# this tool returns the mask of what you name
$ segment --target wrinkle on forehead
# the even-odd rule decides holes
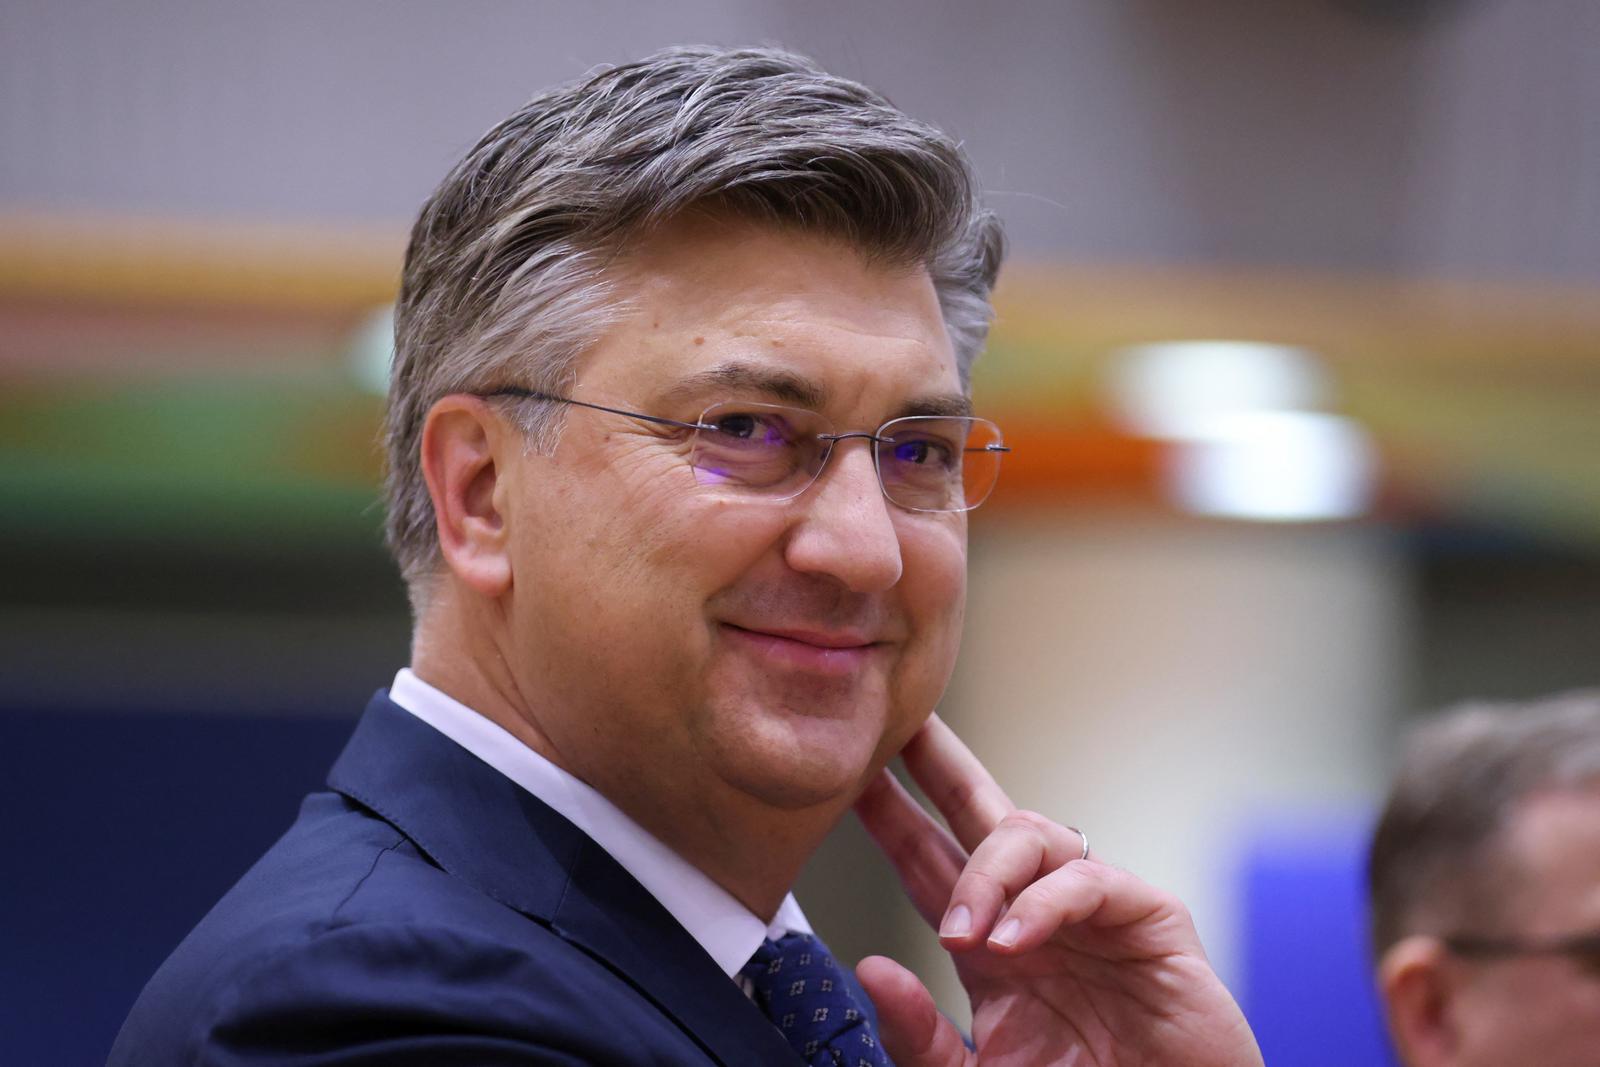
[[[924,320],[912,313],[864,300],[875,317],[887,320],[880,329],[865,329],[845,321],[830,319],[818,324],[831,331],[874,342],[930,348],[924,333]],[[815,312],[796,298],[797,312],[796,318],[774,317],[746,317],[740,321],[751,326],[765,326],[782,329],[791,327],[797,319],[810,318]],[[780,313],[784,310],[783,303],[767,305]]]
[[[948,345],[937,293],[926,267],[920,264],[885,264],[853,245],[827,235],[776,228],[740,218],[715,215],[679,218],[629,250],[612,268],[622,285],[641,295],[654,293],[674,318],[708,323],[738,319],[750,324],[791,325],[796,321],[811,321],[816,311],[810,300],[821,293],[850,296],[854,309],[846,321],[827,321],[828,326],[875,339]],[[820,251],[834,264],[846,267],[854,277],[842,291],[834,271],[818,276],[814,264]],[[926,321],[938,323],[939,337],[927,337]],[[795,319],[785,318],[791,305],[800,313]]]
[[[971,413],[932,280],[920,266],[890,267],[862,256],[859,250],[806,233],[789,234],[735,220],[697,219],[669,224],[633,250],[617,271],[635,309],[598,348],[619,354],[618,370],[639,376],[633,388],[657,403],[727,400],[726,391],[855,419]]]

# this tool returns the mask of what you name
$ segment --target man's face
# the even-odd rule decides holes
[[[934,708],[954,664],[964,605],[966,526],[963,514],[907,512],[883,499],[866,443],[838,443],[821,478],[796,499],[774,504],[696,479],[685,431],[571,406],[555,454],[515,458],[507,485],[513,577],[506,656],[528,713],[563,764],[646,823],[747,804],[789,810],[847,805],[871,773],[893,756]],[[961,401],[962,390],[933,287],[925,272],[871,263],[837,241],[700,217],[677,222],[631,253],[616,274],[629,311],[582,360],[570,398],[693,423],[717,402],[772,403],[816,409],[840,432],[867,431],[929,403]]]
[[[1536,1064],[1540,1067],[1591,1067],[1600,1061],[1600,973],[1592,959],[1586,964],[1563,956],[1530,956],[1490,960],[1454,960],[1462,972],[1451,1006],[1460,1040],[1454,1063],[1467,1067]],[[1545,792],[1522,801],[1503,837],[1503,870],[1515,871],[1499,930],[1473,932],[1535,940],[1552,939],[1600,930],[1600,790]]]

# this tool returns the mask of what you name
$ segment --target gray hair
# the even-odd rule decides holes
[[[1442,936],[1492,923],[1510,872],[1498,869],[1496,840],[1522,800],[1540,791],[1585,789],[1600,785],[1600,690],[1573,692],[1525,704],[1466,704],[1421,726],[1411,737],[1369,851],[1368,872],[1372,946],[1377,955],[1404,936],[1418,932]]]
[[[420,468],[419,445],[425,414],[442,396],[514,383],[557,394],[570,382],[574,363],[622,310],[605,268],[639,236],[692,208],[710,207],[765,223],[838,237],[879,262],[926,268],[935,287],[964,388],[993,316],[988,301],[1004,251],[999,221],[979,203],[975,177],[958,144],[934,128],[910,118],[865,86],[827,74],[802,57],[771,49],[673,48],[542,93],[487,133],[434,191],[413,228],[396,314],[396,347],[385,424],[388,541],[419,611],[439,561],[432,506]],[[534,447],[549,447],[557,428],[552,405],[521,405],[521,427]]]

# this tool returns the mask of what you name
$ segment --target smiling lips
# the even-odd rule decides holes
[[[741,644],[776,666],[836,677],[850,676],[861,670],[876,649],[883,647],[882,643],[854,633],[787,629],[754,630],[725,622],[723,629]]]

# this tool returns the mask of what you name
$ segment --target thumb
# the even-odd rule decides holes
[[[882,956],[869,956],[860,961],[856,969],[856,976],[871,998],[878,1013],[881,1041],[897,1067],[964,1067],[971,1062],[970,1053],[955,1026],[937,1010],[932,995],[915,975],[894,961]]]

